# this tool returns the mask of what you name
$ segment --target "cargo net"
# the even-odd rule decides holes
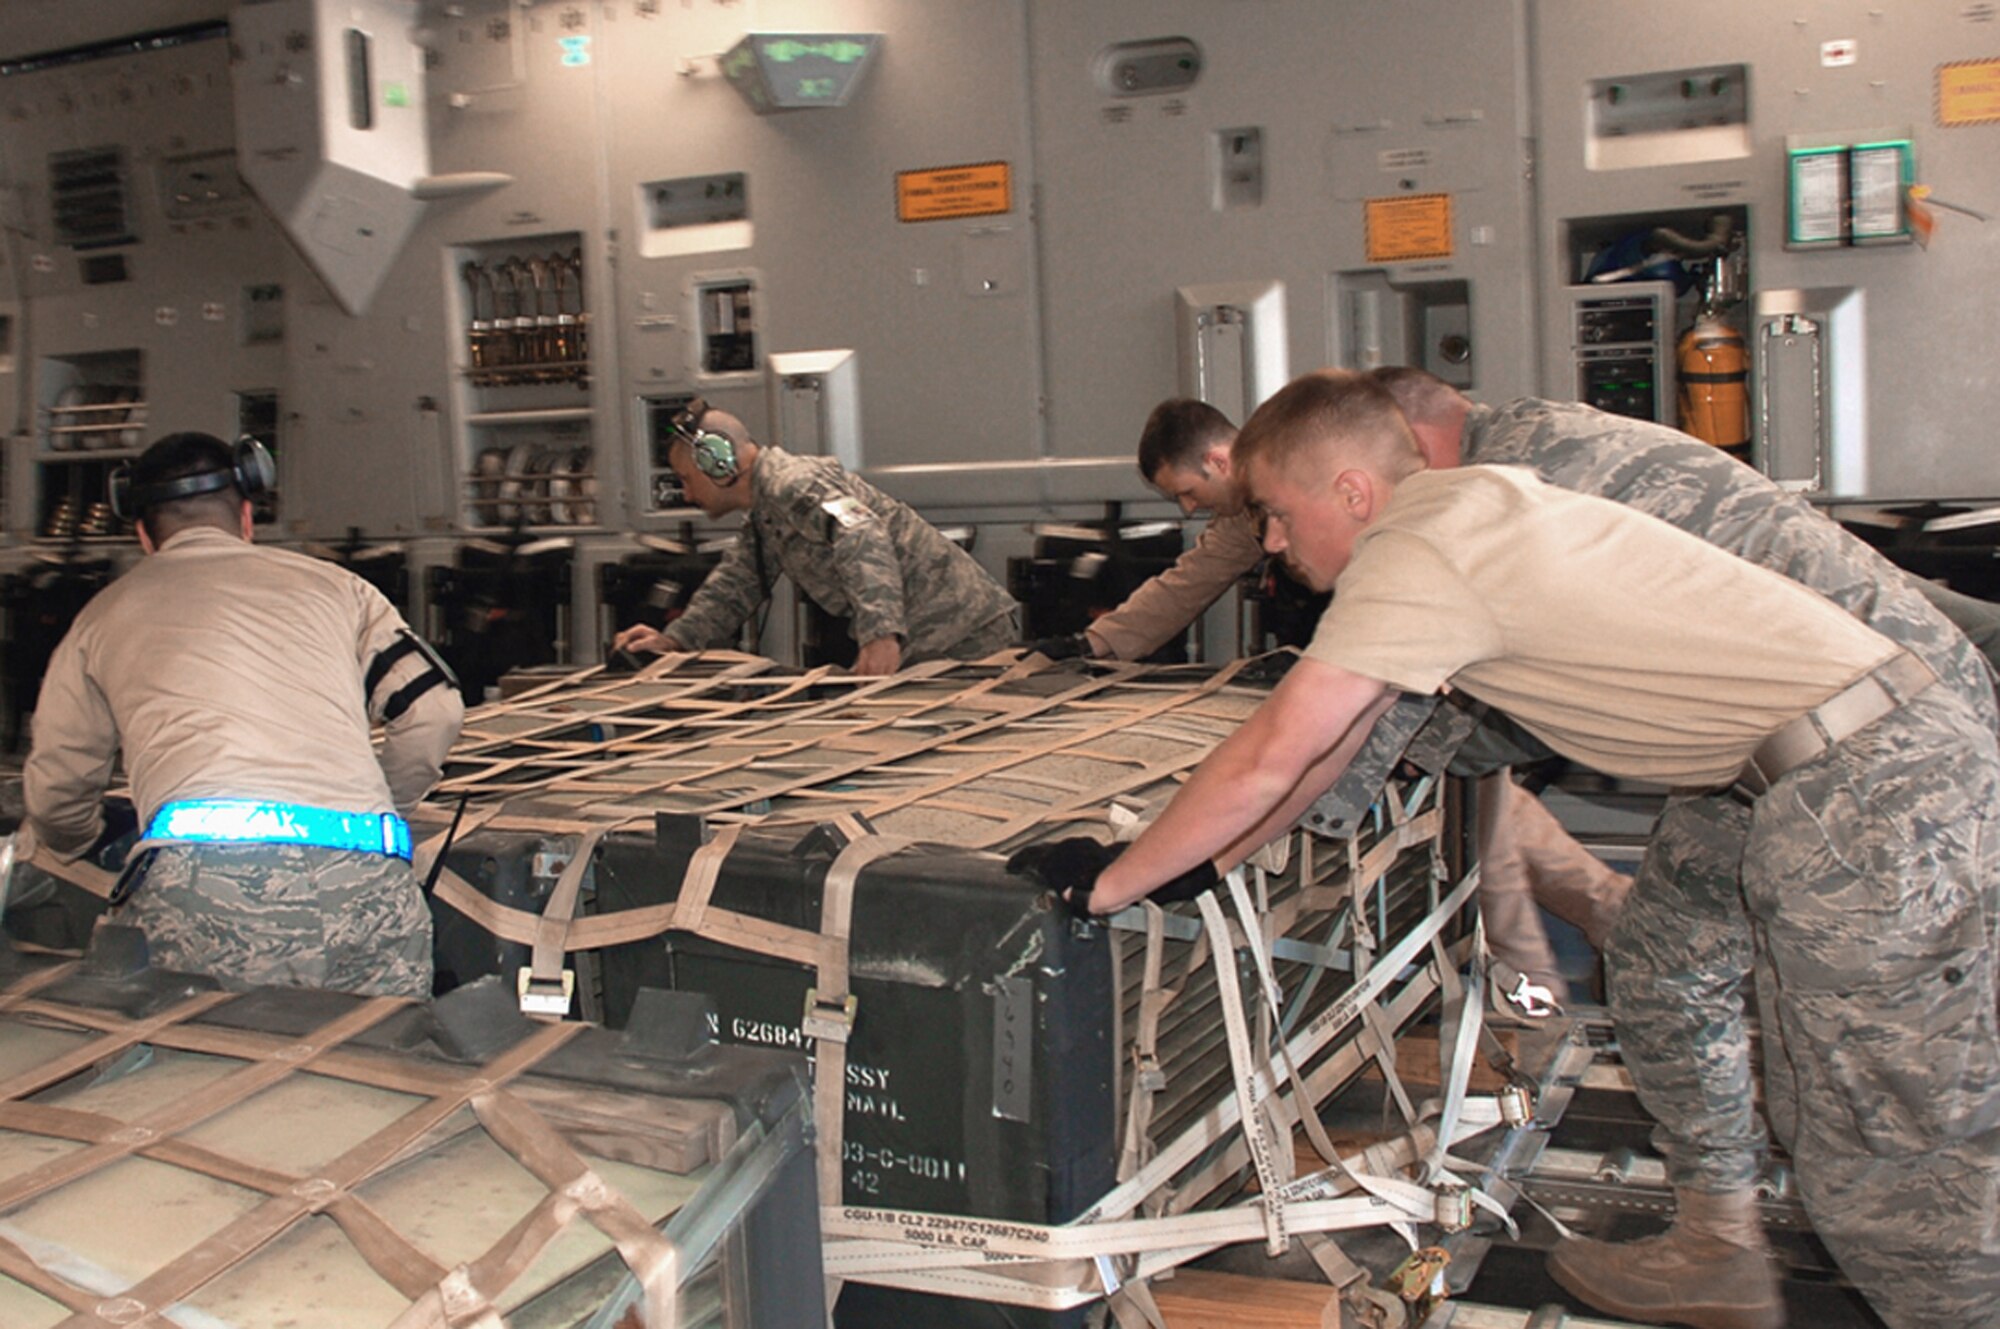
[[[1169,911],[1142,904],[1114,919],[1121,992],[1115,1019],[1121,1052],[1118,1186],[1074,1221],[1054,1226],[840,1204],[845,1043],[858,1015],[847,988],[847,924],[855,877],[866,863],[920,842],[1004,853],[1043,838],[1081,833],[1129,839],[1159,810],[1195,766],[1263,702],[1275,674],[1268,661],[1208,669],[1051,666],[1039,659],[927,664],[885,680],[783,670],[762,659],[713,654],[668,657],[626,678],[585,670],[472,713],[437,794],[420,863],[436,855],[447,824],[573,836],[569,867],[540,916],[495,904],[446,870],[438,895],[498,936],[535,948],[520,991],[567,1005],[565,954],[681,931],[810,966],[816,981],[803,1032],[814,1048],[823,1234],[828,1277],[1060,1311],[1108,1298],[1121,1324],[1159,1323],[1146,1280],[1227,1244],[1261,1239],[1274,1254],[1303,1241],[1346,1303],[1375,1325],[1402,1325],[1409,1304],[1378,1288],[1327,1234],[1389,1226],[1415,1245],[1423,1224],[1462,1230],[1481,1204],[1508,1220],[1450,1148],[1465,1136],[1529,1115],[1514,1091],[1474,1098],[1466,1080],[1483,1041],[1484,944],[1470,902],[1476,879],[1447,880],[1441,788],[1428,779],[1388,787],[1361,828],[1339,840],[1296,830],[1267,846],[1220,891]],[[709,900],[719,866],[744,830],[831,826],[846,844],[830,874],[818,933],[718,909]],[[661,812],[697,816],[712,829],[672,904],[578,918],[579,879],[599,837],[616,830],[649,830]],[[1322,1130],[1317,1109],[1370,1064],[1385,1078],[1402,1133],[1344,1158]],[[1428,1083],[1443,1085],[1442,1099],[1413,1102],[1396,1073],[1395,1034],[1441,1001],[1447,1016]],[[1295,1130],[1319,1157],[1302,1176],[1293,1158]]]
[[[658,1226],[693,1197],[736,1128],[725,1107],[704,1104],[672,1123],[620,1110],[621,1094],[589,1094],[534,1071],[588,1025],[540,1024],[482,1064],[456,1065],[358,1045],[411,1006],[399,998],[334,999],[331,1017],[280,1034],[247,1027],[231,1003],[259,1001],[158,975],[142,1001],[66,962],[30,967],[0,991],[0,1323],[11,1329],[107,1329],[111,1326],[391,1326],[395,1329],[494,1327],[557,1280],[618,1254],[637,1282],[614,1275],[605,1293],[658,1329],[681,1323],[681,1252]]]

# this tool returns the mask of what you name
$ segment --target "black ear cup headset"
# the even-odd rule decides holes
[[[114,514],[123,521],[137,520],[149,507],[234,486],[244,498],[252,500],[276,487],[276,464],[269,450],[259,441],[246,435],[235,444],[230,465],[225,469],[211,470],[146,484],[133,484],[131,464],[121,465],[112,472],[108,481],[108,499]]]
[[[672,418],[671,426],[689,445],[696,468],[705,476],[724,487],[731,485],[740,477],[740,464],[736,444],[722,433],[700,430],[700,423],[710,409],[703,398],[694,398]]]

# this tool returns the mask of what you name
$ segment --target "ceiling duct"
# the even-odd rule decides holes
[[[265,0],[237,6],[229,20],[234,47],[232,67],[239,171],[340,303],[351,315],[364,312],[425,209],[415,189],[429,175],[422,51],[410,35],[418,13],[415,0]]]

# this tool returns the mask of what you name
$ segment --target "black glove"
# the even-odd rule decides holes
[[[1011,873],[1029,878],[1057,895],[1077,917],[1087,920],[1092,918],[1089,907],[1090,895],[1097,878],[1122,852],[1122,846],[1107,845],[1086,835],[1028,845],[1007,859],[1006,869]]]
[[[1030,653],[1038,653],[1055,662],[1078,657],[1091,657],[1093,653],[1087,636],[1082,633],[1044,638],[1027,643],[1026,650]]]
[[[1078,836],[1026,846],[1007,859],[1007,871],[1025,876],[1057,894],[1079,918],[1090,919],[1090,894],[1097,878],[1123,851],[1123,846],[1105,844],[1090,837]],[[1205,860],[1152,890],[1147,898],[1160,905],[1193,900],[1198,894],[1215,889],[1222,881],[1211,860]]]
[[[655,655],[642,655],[623,648],[612,646],[605,651],[603,672],[608,675],[634,673],[659,657]]]
[[[131,849],[142,836],[136,809],[122,799],[108,800],[103,807],[104,823],[97,839],[87,854],[88,859],[102,869],[113,872],[121,870]]]
[[[1164,904],[1189,901],[1203,893],[1215,889],[1222,881],[1211,860],[1204,860],[1194,867],[1171,879],[1149,893],[1147,898],[1157,904]]]

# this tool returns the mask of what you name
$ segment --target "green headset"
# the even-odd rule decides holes
[[[704,476],[724,487],[730,486],[740,477],[741,469],[736,443],[719,432],[701,430],[700,423],[711,409],[703,398],[696,397],[672,417],[671,428],[688,443],[696,467]]]

